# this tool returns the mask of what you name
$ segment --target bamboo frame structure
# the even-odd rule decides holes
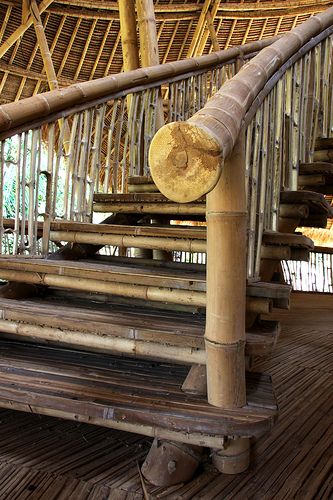
[[[319,14],[283,37],[271,46],[262,51],[248,64],[241,69],[238,74],[218,91],[202,110],[195,114],[185,123],[168,124],[156,134],[150,148],[150,162],[151,174],[156,185],[163,194],[173,201],[182,202],[193,201],[213,189],[220,177],[224,162],[231,153],[238,136],[241,126],[246,114],[250,111],[254,114],[260,104],[253,98],[261,92],[272,75],[277,74],[279,69],[303,46],[314,37],[332,27],[333,13],[332,7],[323,14]],[[187,144],[187,154],[178,154],[182,149],[185,140]],[[169,145],[164,149],[160,147],[162,143]],[[202,154],[204,149],[206,157]]]

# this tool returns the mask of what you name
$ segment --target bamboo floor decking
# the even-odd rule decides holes
[[[150,498],[185,499],[302,499],[332,499],[333,491],[333,347],[332,341],[333,296],[320,294],[299,294],[293,296],[291,312],[280,312],[275,316],[282,321],[282,331],[272,358],[258,362],[257,367],[272,374],[274,386],[280,407],[279,419],[271,433],[257,440],[252,449],[253,460],[250,470],[238,476],[219,475],[206,460],[191,483],[164,490],[145,484]],[[76,422],[11,411],[2,409],[0,413],[0,500],[17,500],[26,499],[51,500],[56,499],[69,500],[139,500],[145,498],[138,469],[149,448],[151,440],[137,435]]]

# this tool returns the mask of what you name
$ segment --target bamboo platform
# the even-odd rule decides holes
[[[282,321],[282,332],[276,349],[271,359],[257,364],[256,368],[265,369],[272,373],[280,410],[279,418],[271,433],[257,440],[252,449],[253,460],[250,470],[238,476],[221,475],[206,461],[191,482],[166,489],[144,484],[151,500],[162,498],[173,500],[201,499],[206,500],[220,499],[239,500],[246,498],[263,499],[330,499],[333,493],[332,370],[333,362],[332,347],[332,320],[333,300],[332,295],[314,294],[293,294],[292,312],[281,313],[276,317]],[[55,499],[68,500],[144,500],[144,495],[137,465],[142,463],[149,448],[151,440],[138,435],[81,423],[2,409],[0,413],[1,424],[0,429],[0,500],[12,498],[18,499],[47,500]]]

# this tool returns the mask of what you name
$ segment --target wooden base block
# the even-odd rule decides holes
[[[193,365],[190,370],[182,386],[182,391],[190,394],[194,394],[207,395],[207,380],[206,365]]]
[[[169,441],[161,441],[155,439],[141,469],[143,475],[147,481],[156,486],[163,487],[171,486],[181,482],[187,482],[192,478],[201,460],[202,448]]]
[[[237,474],[245,471],[249,467],[250,459],[250,444],[248,438],[239,438],[237,439],[227,439],[225,448],[221,450],[214,450],[212,457],[213,464],[219,471],[225,474]]]

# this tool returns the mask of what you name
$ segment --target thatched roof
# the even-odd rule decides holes
[[[60,86],[65,86],[74,82],[93,79],[122,71],[121,37],[119,31],[119,18],[118,3],[113,0],[62,0],[58,1],[44,0],[38,2],[40,8],[47,6],[41,15],[56,72]],[[220,48],[224,48],[286,32],[309,16],[332,5],[333,1],[323,0],[274,0],[240,1],[232,0],[220,1],[212,0],[210,12],[214,18],[214,26]],[[0,60],[0,75],[1,103],[29,96],[35,93],[48,90],[47,80],[43,68],[43,62],[37,45],[34,27],[30,26],[25,32],[3,56]],[[200,14],[206,0],[189,0],[185,1],[173,0],[155,0],[155,7],[159,45],[160,63],[188,57],[191,40],[195,37]],[[0,40],[2,45],[22,22],[22,0],[5,0],[0,2],[0,17],[1,21]],[[212,51],[212,43],[206,26],[194,55]]]

